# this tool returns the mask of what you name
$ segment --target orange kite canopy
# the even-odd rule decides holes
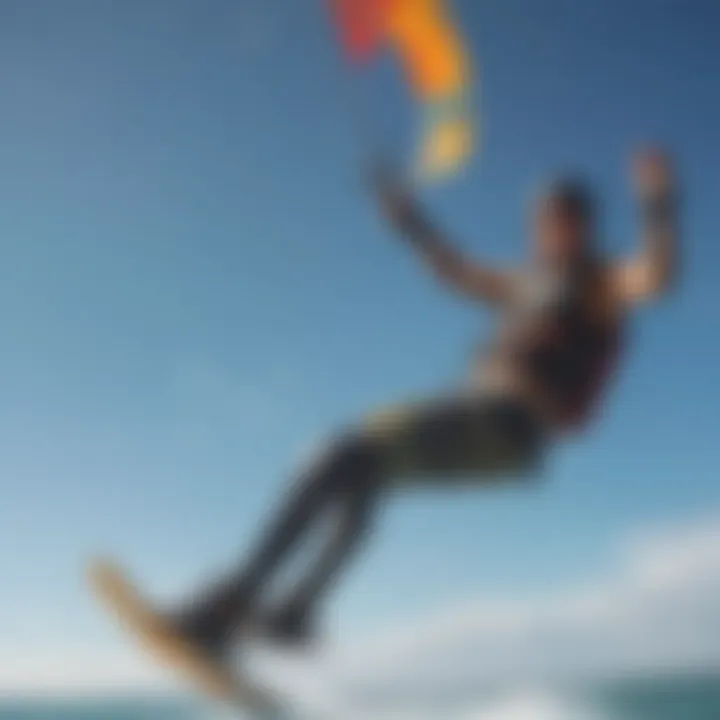
[[[471,72],[469,55],[451,16],[447,0],[330,0],[340,29],[344,47],[353,62],[368,63],[380,50],[388,48],[395,50],[404,68],[414,95],[426,108],[425,128],[416,163],[417,174],[422,179],[435,179],[452,173],[470,158],[474,145],[474,129],[468,100]]]
[[[458,32],[452,23],[445,0],[395,0],[390,2],[386,28],[388,39],[397,49],[405,65],[411,83],[417,95],[425,100],[434,100],[448,97],[462,93],[468,84],[468,59]]]

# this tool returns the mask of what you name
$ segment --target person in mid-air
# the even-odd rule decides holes
[[[538,472],[549,448],[570,433],[582,431],[596,410],[621,351],[628,313],[640,303],[657,298],[673,286],[676,278],[679,205],[676,179],[671,163],[661,151],[648,150],[637,153],[632,170],[643,224],[643,244],[635,257],[617,262],[603,256],[597,235],[597,209],[591,188],[573,177],[553,181],[540,195],[534,208],[532,254],[526,266],[510,273],[489,268],[459,254],[427,220],[405,188],[386,173],[375,176],[374,187],[387,218],[444,282],[470,299],[490,304],[501,313],[500,333],[473,364],[469,378],[451,393],[385,411],[337,434],[320,455],[299,473],[279,512],[239,570],[204,591],[169,616],[179,637],[217,658],[231,649],[244,628],[253,627],[279,643],[302,644],[314,637],[317,610],[330,585],[364,537],[384,491],[415,481],[446,483],[455,478],[485,486],[505,477],[529,477]],[[288,561],[302,562],[303,573],[279,601],[271,603],[269,589]],[[296,553],[313,530],[327,529],[326,541],[310,556],[298,561]]]

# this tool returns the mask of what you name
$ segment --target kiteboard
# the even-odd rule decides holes
[[[229,663],[215,656],[177,630],[164,614],[160,612],[139,592],[119,565],[110,561],[95,561],[89,565],[88,576],[89,584],[94,594],[121,625],[145,650],[180,679],[211,700],[254,718],[273,720],[286,716],[280,699],[268,690],[255,683],[240,670],[235,670]]]

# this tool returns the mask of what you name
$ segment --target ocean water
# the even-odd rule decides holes
[[[391,720],[395,718],[406,720],[519,720],[720,720],[720,676],[716,678],[683,678],[616,683],[599,687],[571,690],[506,693],[487,700],[480,699],[464,708],[445,712],[441,710],[404,712],[394,711],[385,715],[376,710],[366,713],[339,709],[336,714],[323,714],[322,720]],[[0,720],[218,720],[232,716],[190,700],[160,698],[122,698],[49,699],[25,698],[0,699]],[[310,715],[304,715],[298,720],[316,720]]]

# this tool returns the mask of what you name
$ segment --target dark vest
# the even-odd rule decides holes
[[[530,331],[518,335],[519,342],[512,343],[509,351],[533,383],[542,389],[551,399],[560,416],[559,423],[563,429],[572,429],[583,425],[592,414],[616,363],[622,345],[623,329],[620,319],[609,318],[590,306],[588,286],[600,276],[595,268],[582,268],[570,273],[526,278],[525,298],[519,303],[519,310],[526,313],[525,323]]]

